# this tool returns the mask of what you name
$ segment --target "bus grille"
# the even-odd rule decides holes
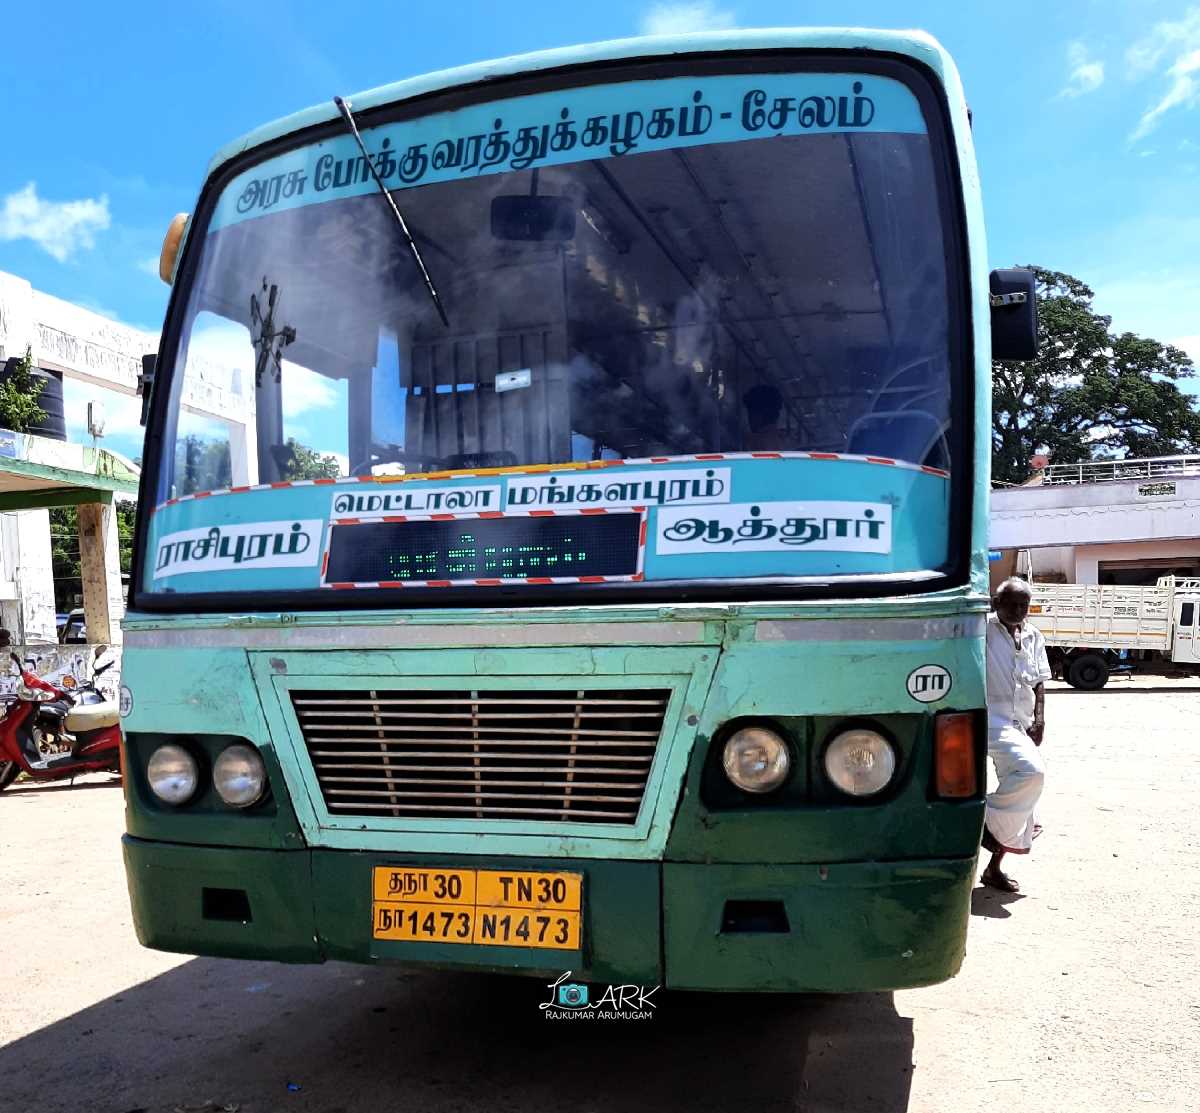
[[[637,817],[664,720],[670,690],[492,690],[426,691],[291,691],[292,701],[327,809],[334,815],[389,815],[398,817],[557,820],[602,824],[631,824]]]

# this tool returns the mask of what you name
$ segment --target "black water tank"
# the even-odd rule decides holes
[[[38,404],[45,415],[40,422],[31,426],[25,431],[40,436],[63,441],[67,439],[62,379],[60,374],[33,367],[30,374],[34,380],[42,383],[42,390],[38,397]],[[10,357],[0,371],[0,383],[6,382],[16,370],[16,366],[21,360],[17,357]]]

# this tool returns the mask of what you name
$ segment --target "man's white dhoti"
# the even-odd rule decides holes
[[[985,826],[1002,849],[1016,853],[1029,853],[1033,839],[1034,811],[1044,787],[1044,763],[1039,749],[1026,732],[1033,726],[1037,686],[1052,678],[1042,633],[1027,621],[1014,634],[1005,628],[993,613],[987,623],[986,650],[989,754],[995,765],[999,784],[997,790],[986,798]]]
[[[1043,790],[1045,773],[1041,751],[1019,726],[1011,724],[989,727],[989,754],[994,762],[999,783],[996,791],[989,795],[986,802],[985,823],[987,829],[1004,850],[1013,853],[1028,853],[1032,844],[1035,821],[1035,809]]]

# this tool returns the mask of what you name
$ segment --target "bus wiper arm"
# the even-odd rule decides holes
[[[350,103],[339,96],[334,96],[334,102],[359,148],[371,175],[385,198],[415,262],[432,301],[444,325],[449,328],[449,321],[435,286],[415,241],[402,214],[378,172],[365,146],[352,113]]]

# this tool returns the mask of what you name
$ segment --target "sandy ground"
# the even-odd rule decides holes
[[[1046,832],[1031,858],[1013,866],[1024,892],[1015,899],[976,889],[967,961],[959,978],[929,990],[847,997],[666,996],[652,1022],[608,1025],[545,1023],[536,1007],[544,988],[526,981],[343,966],[295,967],[169,956],[140,949],[133,936],[117,840],[123,824],[120,789],[102,775],[74,787],[15,787],[0,797],[0,932],[5,940],[0,1004],[0,1110],[141,1113],[185,1111],[446,1111],[830,1110],[1079,1113],[1200,1109],[1200,993],[1196,817],[1200,812],[1200,688],[1193,683],[1136,680],[1087,694],[1059,688],[1048,697]]]

